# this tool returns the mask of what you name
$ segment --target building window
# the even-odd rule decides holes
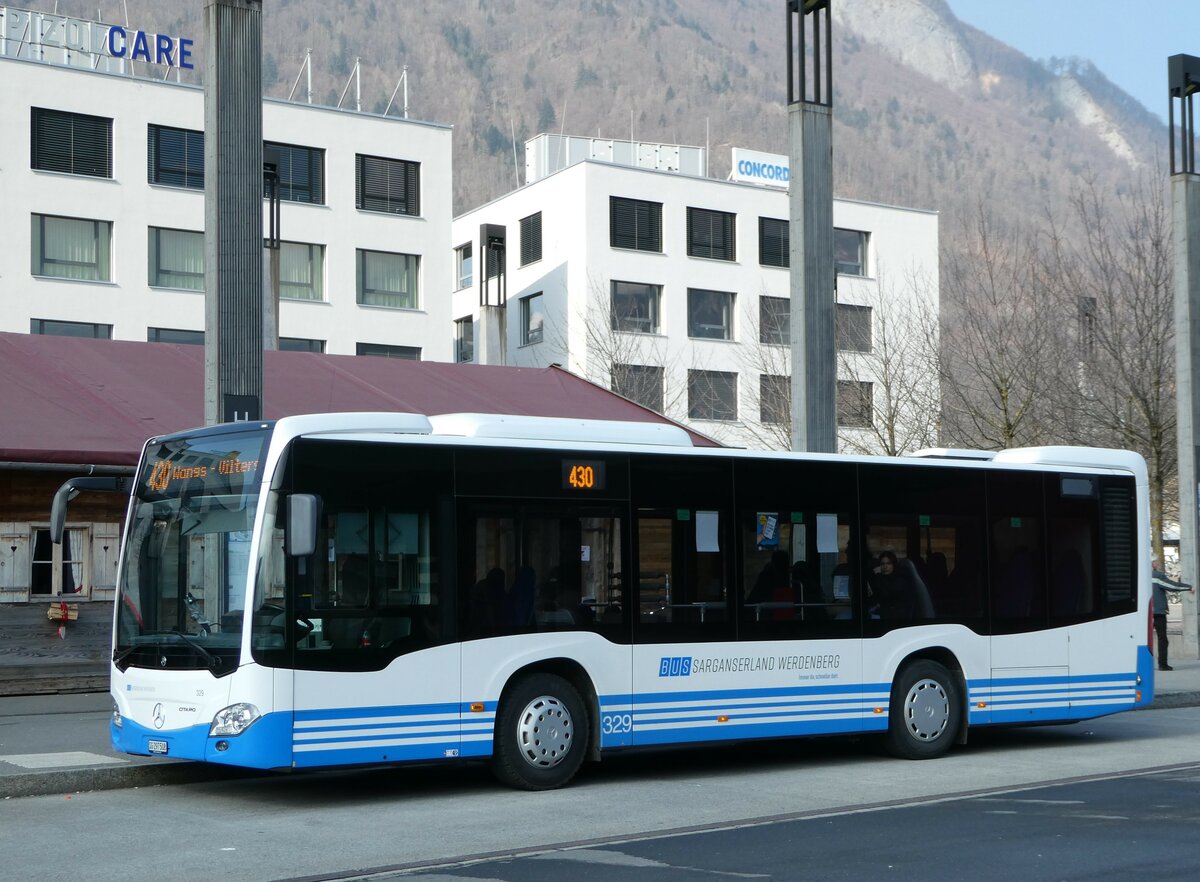
[[[687,252],[689,256],[731,261],[736,260],[735,241],[735,215],[731,213],[688,207],[687,212]]]
[[[762,374],[760,378],[759,402],[760,406],[760,421],[764,423],[790,425],[791,421],[791,377],[784,375],[776,375]]]
[[[192,345],[204,345],[205,339],[205,332],[203,331],[149,327],[147,335],[148,342],[157,343],[168,343]]]
[[[356,356],[373,356],[393,358],[408,360],[420,360],[421,348],[416,347],[367,343],[356,343]]]
[[[31,140],[31,168],[38,170],[107,178],[112,178],[112,119],[34,107],[32,111]]]
[[[148,227],[148,286],[203,291],[205,286],[204,261],[204,232]]]
[[[148,183],[204,190],[204,133],[200,131],[180,129],[150,124],[148,128]]]
[[[661,296],[661,286],[634,282],[612,281],[612,329],[632,333],[658,333],[660,325],[659,320],[659,307]]]
[[[789,237],[790,225],[787,220],[763,217],[759,217],[759,260],[761,265],[786,268],[790,266]]]
[[[419,301],[417,294],[419,258],[415,255],[379,252],[359,249],[357,253],[357,302],[361,305],[408,309],[417,309]]]
[[[80,322],[54,320],[32,319],[30,333],[36,335],[78,337],[100,339],[112,339],[112,325]]]
[[[786,298],[762,296],[758,299],[760,303],[759,318],[760,343],[774,345],[790,345],[790,300]]]
[[[111,238],[111,222],[33,214],[31,218],[31,270],[33,275],[67,279],[111,282],[110,252]]]
[[[737,373],[699,370],[688,370],[688,415],[690,419],[720,421],[735,421],[737,417]]]
[[[356,154],[356,207],[365,210],[416,216],[420,215],[420,164],[416,162]]]
[[[467,243],[455,249],[456,269],[456,291],[471,287],[473,283],[473,248],[472,243]]]
[[[325,349],[326,341],[318,339],[283,337],[279,337],[279,351],[286,351],[320,353],[324,353]]]
[[[732,320],[735,295],[731,292],[727,292],[688,288],[688,336],[693,338],[727,340],[733,340]]]
[[[834,228],[834,249],[835,273],[844,275],[867,276],[867,244],[868,234],[865,232]]]
[[[625,364],[615,364],[612,369],[611,384],[612,391],[642,406],[659,413],[664,411],[664,368],[660,366]]]
[[[282,242],[280,246],[279,261],[279,299],[307,301],[324,301],[323,277],[324,273],[324,245],[290,242]]]
[[[524,266],[542,259],[542,220],[541,211],[520,220],[520,265]]]
[[[471,315],[455,321],[455,350],[457,362],[470,362],[474,360],[474,323]]]
[[[873,424],[873,384],[869,382],[838,380],[837,385],[837,422],[840,427],[851,428],[870,428]]]
[[[610,197],[610,243],[612,247],[623,248],[662,253],[662,240],[661,203],[618,197]]]
[[[872,332],[872,307],[839,303],[836,306],[836,345],[840,351],[870,353],[873,347]]]
[[[50,529],[33,530],[33,551],[31,565],[30,594],[36,596],[46,596],[67,595],[82,596],[87,594],[89,586],[87,562],[90,556],[90,539],[89,530],[85,528],[69,528],[64,531],[63,542],[57,546],[51,542]]]
[[[541,292],[521,299],[520,303],[521,313],[521,345],[526,345],[543,342],[544,321],[543,298]]]
[[[264,156],[268,150],[276,151],[279,194],[280,200],[324,205],[324,153],[322,149],[268,142],[264,142]]]

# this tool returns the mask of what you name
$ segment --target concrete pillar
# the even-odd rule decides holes
[[[207,50],[205,65],[205,424],[240,419],[262,418],[264,321],[262,97],[261,76],[262,38],[262,0],[204,0],[204,15]]]
[[[1197,436],[1197,416],[1200,412],[1200,174],[1178,173],[1171,178],[1175,267],[1175,307],[1178,470],[1180,521],[1180,561],[1183,580],[1194,585],[1200,584],[1197,549],[1200,514],[1200,485],[1197,478],[1200,465],[1200,447]],[[1197,594],[1181,594],[1183,605],[1183,654],[1191,659],[1200,656],[1200,631],[1197,618]]]
[[[788,0],[786,32],[790,154],[790,264],[792,449],[798,451],[837,452],[836,397],[835,284],[833,251],[831,17],[830,0]]]

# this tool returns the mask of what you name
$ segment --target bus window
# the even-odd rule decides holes
[[[883,627],[928,620],[966,622],[982,628],[984,617],[983,474],[870,465],[861,469],[868,620],[880,620]]]
[[[989,560],[993,633],[1013,633],[1035,630],[1046,626],[1045,569],[1043,491],[1043,476],[1006,472],[988,474],[987,483],[990,552]]]
[[[668,514],[660,512],[641,512],[638,519],[639,607],[639,622],[653,627],[657,634],[647,637],[651,640],[673,638],[719,639],[728,633],[728,608],[730,600],[726,575],[726,555],[722,549],[722,520],[720,512],[687,509]],[[658,629],[667,625],[677,626],[670,635]]]
[[[464,514],[464,530],[473,531],[473,539],[461,546],[461,613],[464,638],[476,638],[534,631],[585,629],[609,632],[618,640],[625,629],[622,596],[623,547],[622,521],[607,510],[581,510],[574,506],[522,504],[502,514],[477,505]]]

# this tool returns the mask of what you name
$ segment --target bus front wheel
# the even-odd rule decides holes
[[[590,728],[583,702],[577,690],[565,679],[552,674],[540,673],[523,677],[503,699],[497,717],[492,765],[494,773],[503,783],[524,790],[545,790],[560,787],[568,783],[578,770],[585,756]]]
[[[941,664],[930,660],[918,660],[902,668],[892,686],[886,744],[890,753],[900,758],[915,759],[935,758],[946,754],[957,740],[962,723],[963,711],[957,678]]]

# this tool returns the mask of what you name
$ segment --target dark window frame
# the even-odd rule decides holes
[[[610,247],[657,253],[662,253],[662,203],[625,197],[610,196]]]
[[[149,123],[147,127],[147,179],[149,184],[203,190],[205,183],[204,158],[204,132]],[[164,144],[164,135],[168,136],[167,140],[172,142],[179,138],[179,143]]]
[[[706,209],[688,206],[687,211],[686,231],[687,235],[687,256],[730,262],[736,262],[736,214],[712,209]]]
[[[34,170],[109,179],[113,179],[113,122],[112,118],[39,107],[31,107],[30,146],[30,167]]]
[[[542,212],[539,211],[519,220],[520,238],[520,266],[524,266],[540,261],[542,257]]]
[[[355,180],[356,208],[360,210],[416,217],[420,217],[420,192],[421,164],[415,161],[361,154],[355,154]]]
[[[790,268],[790,222],[786,220],[759,216],[759,265],[783,268]]]
[[[283,201],[313,204],[325,204],[325,149],[277,142],[263,141],[264,155],[269,148],[277,151],[279,159],[278,168],[278,198]],[[303,170],[303,174],[297,175],[298,170]]]

